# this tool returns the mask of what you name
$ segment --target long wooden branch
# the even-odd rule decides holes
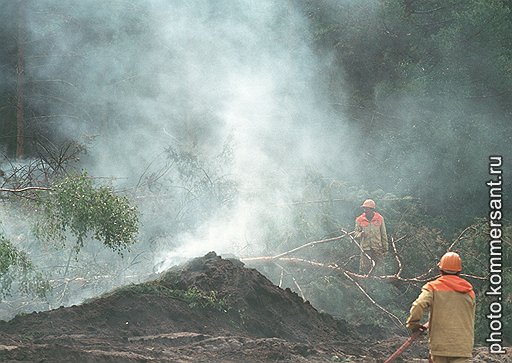
[[[296,280],[295,277],[282,266],[276,263],[275,264],[279,267],[280,267],[282,272],[281,277],[280,286],[278,287],[281,287],[283,272],[291,276],[292,279],[295,285],[299,291],[303,300],[306,300],[302,289]]]
[[[398,271],[390,275],[370,275],[375,266],[375,261],[362,249],[361,245],[357,242],[353,236],[354,232],[348,232],[343,229],[339,229],[343,234],[339,236],[310,242],[285,252],[272,256],[265,256],[241,258],[241,262],[262,262],[291,261],[307,263],[311,265],[333,268],[348,274],[354,278],[368,278],[395,281],[423,283],[431,280],[434,276],[428,276],[434,271],[437,266],[432,266],[427,272],[417,276],[408,278],[402,277],[403,265],[395,244],[407,236],[403,236],[395,240],[391,239],[393,251],[398,264]],[[337,265],[328,265],[317,262],[307,260],[298,258],[287,258],[287,256],[300,250],[307,247],[311,247],[318,244],[331,242],[339,240],[347,236],[372,263],[372,267],[367,274],[359,274],[342,268]],[[451,245],[450,248],[454,246],[472,226],[468,226]],[[463,274],[463,276],[480,280],[485,280],[487,276],[479,276]]]
[[[367,274],[364,276],[370,276],[374,269],[376,264],[372,257],[367,254],[367,253],[362,247],[351,234],[353,233],[348,233],[343,229],[340,230],[345,233],[356,246],[358,247],[362,254],[364,254],[366,258],[370,260],[371,264],[371,267]]]
[[[406,237],[404,236],[395,241],[392,237],[391,240],[391,242],[394,254],[395,260],[397,261],[398,265],[398,272],[395,274],[399,277],[403,269],[402,263],[397,250],[396,246],[396,242]]]
[[[52,188],[44,187],[25,187],[23,188],[12,189],[10,188],[0,188],[0,192],[19,193],[21,193],[29,191],[36,190],[49,191],[53,190]]]
[[[470,229],[474,229],[474,227],[475,226],[471,225],[467,227],[460,233],[460,234],[453,242],[448,248],[447,251],[451,251],[454,246],[459,242],[463,240],[463,237],[466,232]]]
[[[404,323],[395,315],[390,312],[384,308],[373,299],[364,289],[360,284],[351,277],[348,273],[344,272],[342,273],[351,281],[352,281],[368,300],[378,308],[385,313],[390,317],[391,317],[397,327],[402,328],[404,327]]]
[[[347,236],[351,236],[349,235],[352,234],[347,232],[343,230],[342,229],[343,235],[335,237],[310,242],[298,247],[293,249],[274,256],[273,255],[274,260],[288,255],[307,247],[312,247],[318,244],[326,243],[336,241],[341,239]]]
[[[356,286],[371,303],[384,312],[396,323],[398,327],[403,328],[404,324],[400,319],[376,302],[364,289],[359,282],[352,277],[365,277],[365,275],[361,275],[353,273],[335,265],[328,265],[318,262],[303,259],[299,258],[288,258],[284,257],[279,259],[282,261],[295,262],[308,264],[313,266],[326,268],[341,272],[346,278],[356,285]],[[301,294],[303,292],[300,290]]]
[[[265,256],[244,258],[240,260],[248,262],[262,260],[280,259],[286,256],[296,252],[307,247],[312,247],[318,244],[328,243],[339,240],[347,236],[357,247],[361,252],[367,258],[371,261],[372,266],[370,270],[367,275],[361,275],[364,276],[369,276],[375,267],[375,262],[366,252],[356,240],[353,235],[356,231],[349,232],[344,229],[339,229],[343,234],[339,236],[320,240],[313,241],[300,246],[293,249],[279,254],[274,256]]]
[[[278,207],[292,206],[296,205],[319,204],[330,203],[334,202],[351,203],[351,201],[344,198],[333,198],[331,199],[306,200],[298,201],[288,202],[273,204],[274,205]],[[409,201],[417,198],[408,197],[402,198],[397,198],[388,198],[380,200],[383,202],[392,201],[401,201],[405,200]]]

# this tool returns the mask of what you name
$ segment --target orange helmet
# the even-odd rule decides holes
[[[454,273],[462,271],[462,261],[460,257],[457,253],[453,252],[447,252],[447,253],[443,255],[439,263],[438,264],[439,269],[446,272],[450,273]]]
[[[369,199],[365,200],[361,207],[365,207],[375,209],[376,205],[375,203],[372,199]]]

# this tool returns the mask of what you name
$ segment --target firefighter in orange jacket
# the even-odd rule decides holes
[[[375,211],[376,203],[371,199],[366,199],[362,205],[364,212],[356,218],[355,229],[355,239],[359,241],[361,247],[364,253],[361,252],[359,272],[362,273],[369,273],[372,265],[371,261],[366,257],[369,256],[375,263],[374,271],[381,265],[388,249],[388,241],[385,223],[382,215]]]
[[[475,295],[471,284],[459,276],[462,269],[462,262],[460,256],[453,252],[448,252],[441,259],[438,265],[441,272],[441,277],[424,285],[418,298],[413,302],[406,326],[413,331],[424,329],[420,323],[425,309],[429,308],[429,339],[430,353],[434,363],[455,363],[470,362],[474,341]]]

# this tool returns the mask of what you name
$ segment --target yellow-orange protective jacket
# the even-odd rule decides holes
[[[375,211],[371,221],[368,221],[365,212],[356,218],[355,233],[356,231],[355,238],[360,240],[361,247],[365,250],[374,250],[382,253],[386,253],[388,249],[388,241],[386,229],[383,216]]]
[[[429,308],[429,342],[431,355],[451,357],[471,357],[474,340],[475,296],[472,286],[469,282],[455,275],[444,275],[424,285],[421,293],[412,305],[406,327],[412,328],[419,326],[425,308]]]

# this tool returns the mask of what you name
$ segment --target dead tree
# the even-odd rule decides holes
[[[305,266],[325,269],[334,272],[338,272],[357,288],[370,303],[383,312],[399,327],[403,327],[404,323],[394,314],[389,311],[380,304],[365,289],[360,282],[369,279],[399,283],[424,283],[438,276],[432,274],[437,269],[437,265],[432,266],[429,270],[417,276],[407,277],[403,276],[404,264],[396,246],[398,242],[404,240],[406,236],[395,239],[391,237],[391,242],[392,252],[397,265],[395,273],[387,275],[376,275],[372,274],[375,266],[375,262],[363,249],[353,236],[353,232],[349,232],[341,228],[341,233],[339,236],[313,241],[279,254],[272,256],[262,256],[241,258],[241,262],[254,264],[261,263],[273,263],[281,269],[280,285],[282,285],[282,281],[284,274],[291,276],[295,285],[303,298],[304,300],[304,295],[303,290],[293,275],[283,267],[284,264]],[[347,269],[343,266],[333,263],[327,263],[315,261],[308,259],[290,256],[301,250],[321,244],[336,242],[347,237],[359,250],[363,254],[371,261],[372,266],[369,272],[365,274],[358,273]],[[464,239],[464,235],[473,227],[471,226],[463,230],[456,240],[448,247],[447,251],[452,250],[458,242]],[[480,280],[485,280],[486,276],[480,276],[461,274],[464,276]]]

